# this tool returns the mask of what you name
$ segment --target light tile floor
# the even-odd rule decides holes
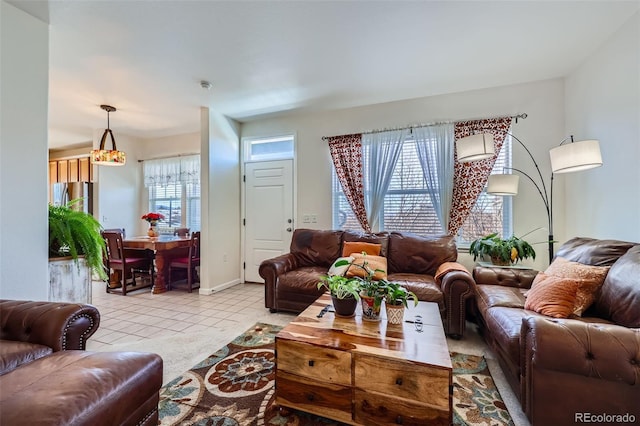
[[[268,314],[268,310],[264,307],[264,286],[260,284],[244,283],[208,296],[200,295],[196,289],[192,293],[182,290],[174,290],[155,295],[146,289],[129,293],[125,296],[114,294],[106,294],[103,282],[93,282],[92,303],[97,307],[101,315],[101,321],[98,330],[87,342],[87,350],[108,350],[110,346],[140,341],[145,339],[165,337],[204,331],[213,327],[232,327],[248,317],[263,318],[266,314],[279,323],[288,322],[295,315],[285,314]],[[239,332],[245,331],[239,327]]]

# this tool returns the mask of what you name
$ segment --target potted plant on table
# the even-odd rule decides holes
[[[323,287],[329,290],[336,315],[344,317],[349,317],[353,316],[359,299],[359,291],[360,289],[358,280],[339,275],[328,275],[322,277],[322,279],[318,284],[318,289]]]
[[[386,306],[387,318],[389,324],[401,324],[404,316],[404,309],[408,307],[408,300],[414,300],[414,306],[418,306],[418,298],[413,292],[409,291],[398,283],[390,282],[385,282],[384,289],[385,289],[385,293],[384,297]]]
[[[362,269],[365,273],[364,276],[355,277],[359,283],[361,303],[363,312],[363,319],[370,320],[379,320],[382,301],[384,298],[386,286],[387,282],[383,279],[375,280],[374,277],[377,272],[384,273],[385,271],[378,269],[374,269],[370,268],[368,262],[365,260],[362,265],[353,262],[352,265]]]
[[[147,233],[149,237],[158,237],[159,233],[156,228],[158,222],[166,217],[160,213],[150,212],[140,217],[149,223],[150,227]]]
[[[479,257],[489,256],[494,265],[505,266],[530,257],[535,260],[536,254],[532,246],[527,242],[515,236],[505,239],[500,238],[496,232],[477,239],[472,242],[468,252],[474,256],[474,261]]]

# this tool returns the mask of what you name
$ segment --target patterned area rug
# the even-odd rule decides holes
[[[188,371],[165,385],[161,390],[159,409],[160,425],[256,426],[311,426],[342,425],[340,423],[313,415],[293,410],[290,415],[282,416],[273,405],[275,369],[274,342],[275,336],[282,327],[258,323],[247,331]],[[477,356],[451,353],[454,370],[454,407],[453,422],[458,425],[514,425],[491,377],[484,358]]]

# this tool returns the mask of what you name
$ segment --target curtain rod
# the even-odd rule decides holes
[[[196,155],[200,155],[200,151],[195,153],[187,153],[175,155],[171,155],[155,157],[151,158],[143,159],[136,160],[140,163],[146,161],[171,158],[179,157]]]
[[[473,121],[479,119],[464,119],[466,120],[447,121],[435,122],[423,124],[410,125],[401,127],[379,129],[369,130],[371,131],[358,132],[356,133],[365,134],[372,134],[393,131],[426,127],[436,125],[453,123],[463,121]],[[528,115],[526,113],[522,113],[509,117],[516,120],[515,121],[517,125],[518,119],[526,119]],[[327,140],[333,136],[328,137],[323,135],[322,140]]]

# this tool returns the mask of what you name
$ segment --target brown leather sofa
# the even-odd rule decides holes
[[[471,274],[463,271],[452,270],[443,275],[439,284],[434,278],[439,266],[446,262],[455,262],[457,258],[457,249],[453,238],[448,236],[432,238],[397,232],[372,234],[361,234],[349,231],[298,229],[293,234],[289,253],[262,262],[258,271],[265,282],[265,306],[273,312],[280,311],[301,312],[321,295],[323,291],[316,288],[321,276],[326,274],[334,261],[341,256],[343,243],[349,241],[357,241],[381,244],[381,255],[387,258],[388,268],[388,280],[400,283],[418,296],[419,301],[438,302],[446,333],[457,338],[463,336],[465,329],[465,306],[467,299],[473,295]]]
[[[92,305],[65,303],[0,300],[0,425],[156,425],[158,421],[159,390],[162,384],[162,359],[156,354],[122,352],[85,352],[86,341],[98,329],[100,318],[98,310]]]
[[[582,316],[565,319],[555,319],[525,309],[525,292],[531,285],[538,271],[530,270],[476,267],[474,272],[478,319],[485,338],[496,354],[507,379],[520,401],[524,411],[534,426],[559,425],[571,425],[596,421],[600,424],[618,424],[640,422],[640,245],[623,241],[574,238],[560,247],[556,255],[571,261],[597,266],[611,266],[596,301]],[[629,422],[629,415],[636,419]]]

